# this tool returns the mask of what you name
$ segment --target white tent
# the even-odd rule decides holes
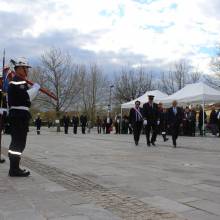
[[[177,100],[179,102],[177,103],[183,104],[198,103],[202,104],[203,108],[203,134],[204,132],[204,122],[205,120],[204,115],[204,111],[205,103],[208,104],[213,103],[220,102],[220,91],[208,86],[202,82],[198,82],[200,83],[189,84],[187,85],[183,88],[175,93],[171,95],[166,98],[161,99],[160,101],[165,104],[169,104],[172,103],[173,100]]]
[[[162,99],[168,97],[168,95],[158,90],[151,90],[153,91],[148,91],[144,94],[138,98],[126,103],[123,103],[121,106],[122,110],[123,109],[131,108],[135,106],[135,101],[139,100],[141,102],[141,106],[142,105],[147,102],[148,102],[148,95],[152,95],[155,96],[154,101],[154,102],[158,102]]]
[[[201,103],[205,102],[207,104],[215,102],[220,102],[220,91],[210,87],[202,82],[198,82],[200,83],[189,84],[185,86],[185,87],[173,94],[165,98],[158,100],[165,104],[169,104],[172,103],[173,100],[177,100],[179,104],[180,102],[181,104],[190,103]]]

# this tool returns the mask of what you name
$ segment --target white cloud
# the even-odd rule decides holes
[[[46,33],[59,32],[68,33],[75,30],[79,34],[93,36],[90,41],[88,37],[86,41],[81,40],[78,46],[79,48],[93,51],[96,53],[105,52],[120,53],[125,51],[134,56],[144,56],[147,63],[150,61],[160,60],[164,63],[168,63],[183,58],[190,58],[196,66],[198,64],[203,71],[208,72],[208,63],[211,57],[198,49],[201,47],[214,47],[220,38],[220,22],[218,9],[220,5],[219,0],[186,0],[182,1],[176,0],[160,0],[154,1],[150,4],[145,4],[130,0],[64,0],[50,0],[46,1],[42,0],[33,1],[23,0],[14,0],[8,1],[4,0],[0,0],[1,7],[0,11],[24,14],[32,18],[34,21],[22,30],[22,37],[32,36],[36,39]],[[108,61],[120,63],[120,58],[110,57]],[[74,37],[71,44],[75,46]],[[138,65],[137,62],[132,65]]]

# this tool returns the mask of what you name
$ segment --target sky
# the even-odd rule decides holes
[[[211,74],[210,63],[211,58],[215,55],[217,46],[220,42],[220,0],[45,0],[0,0],[0,26],[1,30],[0,39],[0,52],[6,49],[6,59],[21,57],[27,57],[32,64],[38,64],[41,55],[53,47],[62,49],[63,51],[71,54],[74,62],[83,64],[96,63],[102,67],[106,72],[110,73],[124,66],[135,67],[143,66],[149,69],[163,71],[169,68],[171,64],[183,59],[189,61],[194,68],[206,74]]]

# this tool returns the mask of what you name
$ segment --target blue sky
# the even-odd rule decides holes
[[[71,54],[75,62],[88,64],[91,63],[96,63],[102,66],[104,70],[114,72],[114,70],[123,66],[137,67],[141,65],[153,70],[166,70],[175,62],[181,59],[189,60],[194,67],[205,73],[211,73],[210,64],[211,57],[215,54],[216,45],[220,43],[220,17],[219,13],[220,1],[216,0],[105,0],[46,0],[12,0],[8,1],[4,0],[0,0],[0,21],[1,35],[0,40],[1,50],[6,49],[8,59],[23,56],[28,57],[32,63],[37,63],[41,54],[52,47],[58,47]]]

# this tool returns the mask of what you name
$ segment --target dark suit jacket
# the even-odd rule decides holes
[[[179,126],[182,122],[183,116],[183,112],[181,108],[180,107],[176,107],[177,111],[176,115],[173,110],[173,107],[170,107],[168,110],[168,124],[171,125]]]
[[[217,112],[214,110],[212,110],[210,114],[209,123],[212,124],[217,124],[217,120],[218,122],[217,117]]]
[[[80,119],[81,126],[86,126],[87,122],[87,116],[83,115],[82,115],[81,114]]]
[[[203,124],[203,110],[200,110],[199,113],[198,121],[200,125]],[[204,114],[205,123],[207,123],[207,115],[205,111]]]
[[[159,112],[158,105],[155,103],[154,102],[152,108],[149,103],[150,102],[148,102],[144,104],[143,107],[143,116],[148,122],[148,124],[156,124],[159,119]]]
[[[136,112],[134,108],[131,108],[129,114],[129,123],[134,124],[136,121]],[[143,120],[142,108],[139,108],[139,112],[141,113],[142,117],[142,118],[140,117],[139,116],[141,122]]]
[[[78,126],[79,124],[79,117],[75,116],[73,116],[72,119],[73,126]]]
[[[35,126],[37,127],[41,127],[41,121],[42,123],[41,118],[37,117],[37,119],[35,121]]]
[[[69,126],[70,120],[69,116],[63,116],[63,120],[62,118],[64,126]]]

